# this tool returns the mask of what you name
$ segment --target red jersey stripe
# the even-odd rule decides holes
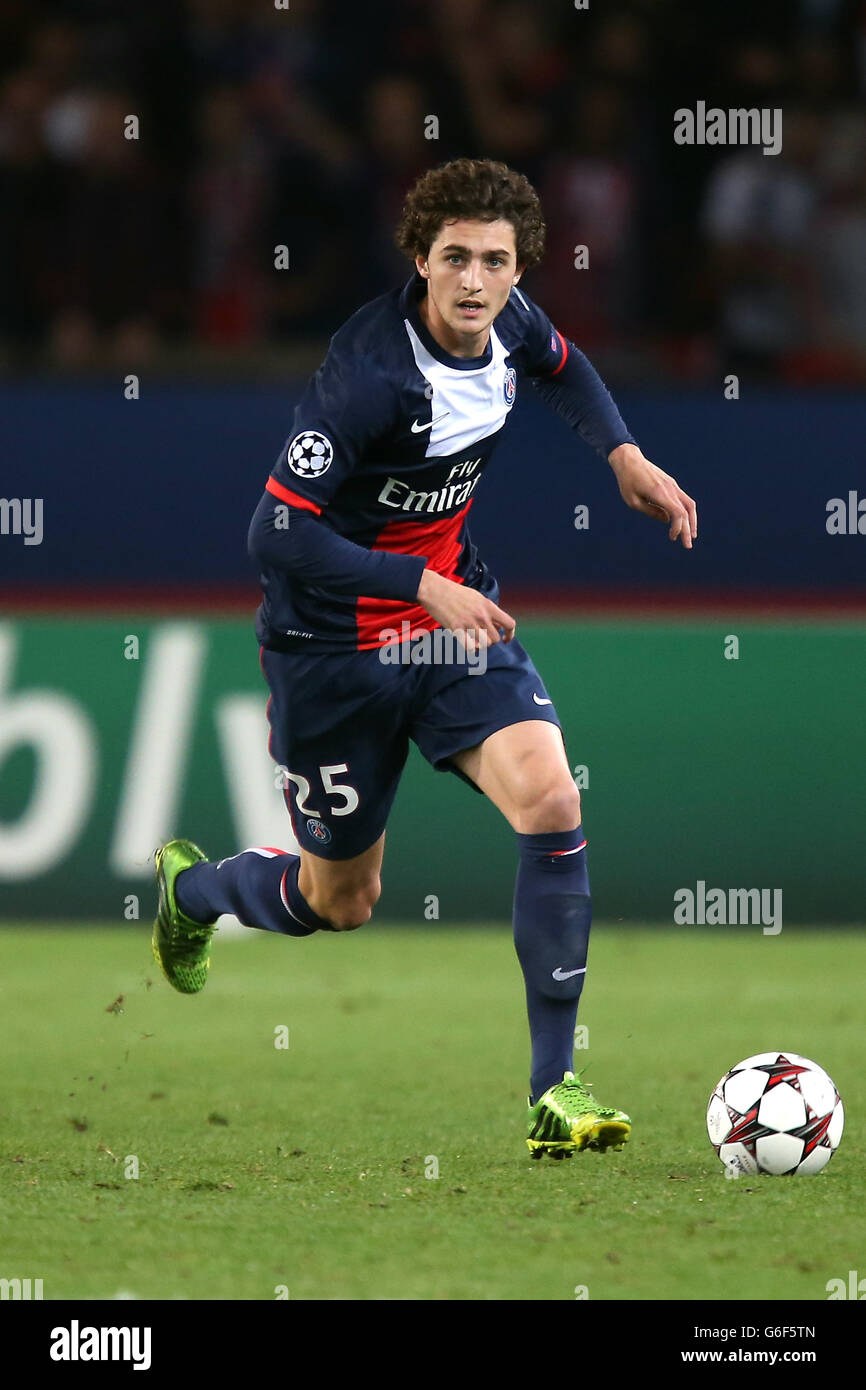
[[[466,517],[473,503],[474,498],[456,514],[428,524],[405,521],[389,522],[371,545],[370,550],[404,554],[427,554],[427,567],[460,584],[464,580],[454,573],[463,548],[462,534]],[[357,645],[359,651],[384,645],[380,634],[384,628],[403,632],[402,623],[409,623],[410,635],[435,628],[439,624],[418,604],[407,604],[403,601],[360,596],[356,607]]]
[[[270,475],[266,484],[266,490],[289,504],[301,509],[310,511],[317,515],[321,515],[322,510],[318,505],[286,488]]]
[[[559,332],[558,330],[554,329],[563,351],[563,356],[561,361],[550,375],[556,375],[564,366],[568,356],[568,346],[567,342]]]

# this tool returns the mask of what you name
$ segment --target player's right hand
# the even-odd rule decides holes
[[[442,627],[465,639],[467,649],[473,650],[503,641],[510,642],[515,634],[516,620],[475,589],[456,583],[430,569],[424,569],[417,593],[417,601]]]

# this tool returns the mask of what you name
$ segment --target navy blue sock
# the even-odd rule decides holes
[[[300,856],[262,847],[248,849],[217,863],[201,862],[179,873],[175,887],[176,902],[181,911],[196,922],[212,922],[223,913],[234,914],[244,925],[294,936],[307,936],[318,930],[331,930],[330,924],[312,911],[298,889]]]
[[[532,1052],[530,1091],[532,1102],[573,1067],[574,1032],[579,998],[584,983],[591,918],[591,904],[584,835],[580,826],[577,830],[529,835],[518,834],[519,859],[514,898],[514,938],[516,951],[524,974]]]

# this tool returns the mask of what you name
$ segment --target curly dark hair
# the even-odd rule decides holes
[[[397,247],[412,260],[419,255],[426,257],[443,224],[461,218],[484,221],[507,220],[514,226],[517,264],[528,268],[538,263],[543,255],[546,229],[538,195],[526,177],[499,161],[461,158],[430,170],[420,177],[406,197],[395,235]]]

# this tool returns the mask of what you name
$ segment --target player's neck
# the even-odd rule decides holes
[[[438,345],[451,356],[467,359],[484,356],[489,340],[489,327],[472,334],[455,332],[448,326],[427,292],[418,302],[417,307],[420,318]]]

